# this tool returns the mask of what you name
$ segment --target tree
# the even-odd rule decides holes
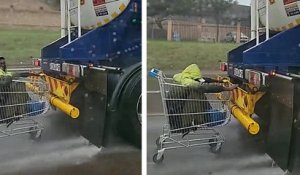
[[[217,26],[217,41],[219,41],[219,26],[223,16],[223,13],[233,6],[233,4],[237,4],[236,0],[148,0],[148,16],[152,16],[156,19],[156,23],[160,26],[161,22],[162,21],[167,17],[171,15],[182,15],[205,17],[212,17],[215,19]]]
[[[237,4],[237,1],[233,0],[209,0],[208,6],[210,11],[210,15],[211,13],[216,21],[217,27],[217,35],[216,37],[218,43],[220,40],[219,34],[220,24],[222,18],[222,14],[230,8],[231,8],[233,4]]]
[[[216,39],[219,43],[220,38],[219,35],[220,24],[223,17],[223,15],[226,11],[232,7],[232,5],[237,4],[237,1],[235,0],[194,0],[193,8],[192,8],[195,15],[197,15],[201,17],[212,17],[215,19],[217,26]]]
[[[193,6],[194,0],[148,0],[147,5],[147,15],[152,17],[154,18],[157,25],[161,28],[162,28],[161,22],[163,21],[170,16],[175,15],[192,15],[192,11],[189,9]]]
[[[155,21],[156,25],[157,24],[161,29],[162,27],[161,21],[162,22],[164,18],[168,16],[167,9],[167,2],[166,4],[164,0],[149,0],[147,3],[147,15],[153,17]]]

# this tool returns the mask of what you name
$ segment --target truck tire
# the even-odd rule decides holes
[[[119,126],[122,136],[131,143],[140,148],[141,146],[141,120],[140,116],[141,104],[141,73],[140,71],[136,73],[135,73],[125,86],[122,92],[122,93],[119,105],[120,122]]]

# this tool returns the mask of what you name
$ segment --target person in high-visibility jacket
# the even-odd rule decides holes
[[[226,83],[226,81],[213,79],[211,78],[203,77],[200,69],[196,64],[192,64],[187,67],[180,73],[174,75],[173,78],[176,82],[187,87],[192,87],[207,93],[216,93],[224,91],[230,91],[236,88],[237,88],[238,85],[230,84],[227,86],[220,85],[223,83]],[[219,84],[209,84],[211,83],[221,83]]]
[[[166,103],[169,116],[170,114],[169,120],[170,128],[176,132],[184,133],[184,135],[188,134],[191,130],[195,130],[198,126],[207,123],[211,124],[207,126],[211,126],[215,124],[222,124],[219,122],[215,122],[218,120],[222,121],[226,116],[224,112],[218,112],[212,107],[210,102],[205,93],[219,93],[225,91],[231,91],[239,85],[228,84],[228,80],[224,79],[218,80],[206,77],[203,77],[200,68],[196,64],[192,64],[187,67],[180,73],[174,75],[173,80],[177,83],[184,86],[185,88],[178,86],[170,87],[168,90],[167,99]],[[215,98],[212,103],[216,103]],[[183,100],[177,100],[179,99],[185,99]]]
[[[0,56],[0,85],[4,85],[8,84],[12,81],[13,75],[11,72],[7,72],[7,68],[6,64],[5,59],[4,57]]]
[[[7,70],[6,61],[5,63],[5,58],[1,56],[0,57],[0,78],[4,78],[4,80],[7,79],[8,84],[10,81],[8,80],[12,80],[13,77],[26,77],[31,76],[36,74],[29,72],[16,73],[8,72]],[[0,84],[1,86],[1,81]]]
[[[0,56],[0,123],[9,123],[15,120],[18,120],[18,117],[15,117],[26,113],[27,111],[27,101],[29,100],[29,96],[26,92],[26,88],[24,83],[18,82],[17,83],[13,82],[13,78],[16,77],[25,77],[29,75],[28,73],[22,74],[17,74],[10,72],[7,71],[7,67],[6,65],[5,58]],[[19,93],[14,93],[17,92]]]
[[[6,122],[9,111],[7,109],[7,103],[9,96],[9,94],[5,93],[1,93],[2,92],[6,92],[9,90],[9,86],[12,81],[12,74],[8,72],[7,71],[6,63],[5,62],[5,58],[0,56],[0,119],[0,123]]]

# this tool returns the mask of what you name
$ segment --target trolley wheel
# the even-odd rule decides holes
[[[277,163],[273,160],[272,161],[271,167],[273,168],[274,167],[278,167]]]
[[[218,140],[216,139],[209,139],[209,146],[211,147],[216,145],[216,143],[212,143],[212,142],[216,142]]]
[[[38,127],[32,127],[29,129],[30,133],[30,139],[31,139],[35,141],[40,141],[42,136],[42,130],[37,128]]]
[[[221,150],[223,143],[221,142],[219,143],[212,143],[210,146],[210,151],[213,153],[220,153],[221,151]]]
[[[158,149],[160,149],[161,145],[160,137],[159,136],[156,140],[156,142],[155,142]]]
[[[218,141],[217,137],[218,139],[219,135],[218,133],[214,135],[213,138],[209,139],[209,146],[211,146],[212,147],[217,145],[216,141],[217,142]]]
[[[164,158],[164,155],[162,155],[158,160],[157,156],[158,158],[158,153],[156,153],[153,157],[153,161],[155,164],[159,164],[163,162]]]

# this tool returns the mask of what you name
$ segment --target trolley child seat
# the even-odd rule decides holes
[[[220,152],[222,145],[225,140],[224,136],[217,130],[217,127],[223,126],[229,123],[231,114],[227,106],[229,102],[230,92],[208,93],[202,91],[194,87],[188,87],[175,83],[172,78],[167,78],[161,70],[153,69],[149,72],[149,76],[158,78],[164,112],[164,116],[166,117],[166,123],[163,127],[163,133],[157,138],[156,142],[158,151],[153,157],[153,161],[156,163],[161,163],[164,158],[164,152],[169,149],[186,148],[196,146],[209,145],[211,152],[216,153]]]

